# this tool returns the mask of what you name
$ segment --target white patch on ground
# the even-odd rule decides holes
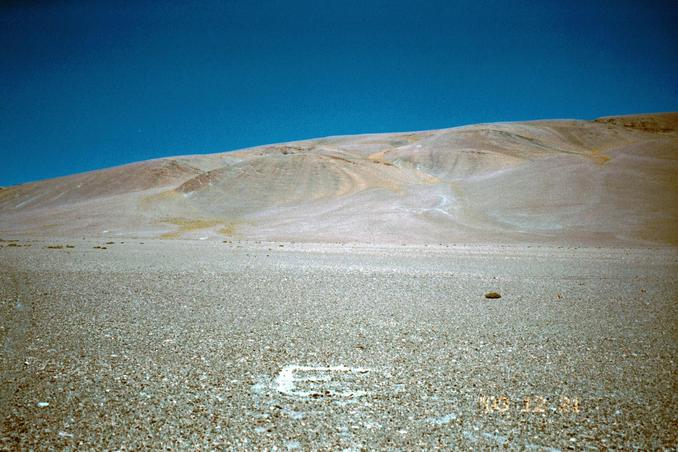
[[[496,432],[483,432],[482,435],[487,439],[496,443],[500,445],[503,445],[508,442],[508,437],[507,437]]]
[[[267,385],[263,382],[259,382],[254,384],[251,389],[255,394],[259,395],[264,394],[267,388]]]
[[[478,436],[473,433],[465,430],[462,432],[464,437],[468,440],[475,443],[476,442],[478,441]]]
[[[442,195],[438,195],[439,197],[439,202],[435,207],[431,209],[427,209],[427,210],[431,210],[439,212],[449,216],[451,216],[451,215],[446,208],[451,205],[450,201],[449,200],[446,196],[441,194]]]
[[[490,179],[510,172],[514,170],[514,168],[511,167],[488,172],[470,176],[468,176],[464,179],[467,181],[480,181]]]
[[[361,396],[378,392],[382,389],[383,378],[389,378],[389,374],[366,368],[343,366],[314,366],[289,364],[282,367],[276,375],[259,375],[251,387],[251,395],[257,408],[248,414],[257,423],[253,426],[258,433],[264,434],[270,429],[275,427],[275,422],[283,417],[298,422],[300,426],[311,425],[318,422],[323,423],[332,417],[340,443],[336,445],[336,450],[362,450],[363,446],[353,435],[360,430],[384,429],[383,425],[372,410],[370,403]],[[375,373],[379,373],[382,378],[375,382]]]
[[[450,413],[448,414],[440,417],[430,418],[425,419],[426,422],[436,425],[442,425],[447,424],[454,420],[458,417],[456,413]]]
[[[562,449],[545,446],[537,445],[529,443],[525,443],[525,448],[531,450],[537,450],[545,452],[563,452],[560,450]]]
[[[457,216],[451,211],[458,211],[460,206],[455,197],[450,194],[434,193],[430,194],[421,192],[417,196],[417,198],[410,198],[404,203],[399,202],[394,204],[392,208],[393,211],[398,211],[417,214],[441,214],[446,216],[455,218]]]
[[[38,198],[39,198],[43,195],[37,195],[32,197],[31,197],[21,202],[16,205],[15,206],[16,209],[20,208],[37,199]]]
[[[300,420],[304,418],[304,413],[287,408],[284,408],[282,412],[292,419],[296,420]]]
[[[353,386],[352,377],[358,374],[370,373],[370,369],[354,367],[338,366],[310,366],[286,365],[274,380],[274,388],[279,392],[288,396],[302,398],[309,398],[326,396],[342,398],[356,398],[366,394],[364,390],[350,388]]]

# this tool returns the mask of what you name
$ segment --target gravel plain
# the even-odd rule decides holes
[[[630,448],[647,450],[677,447],[678,251],[674,248],[589,248],[525,246],[395,246],[120,239],[111,240],[43,240],[0,242],[0,448],[8,450],[47,449],[336,449],[510,449],[544,450]],[[500,299],[485,299],[488,291],[500,292]]]

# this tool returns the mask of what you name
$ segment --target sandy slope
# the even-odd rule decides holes
[[[334,137],[259,147],[236,152],[168,158],[6,188],[0,191],[0,233],[4,236],[73,236],[223,238],[313,241],[391,243],[520,242],[606,244],[677,244],[678,240],[678,113],[602,118],[591,122],[574,120],[487,124],[424,132]]]

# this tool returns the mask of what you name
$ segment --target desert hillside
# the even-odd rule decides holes
[[[0,236],[30,236],[143,237],[393,243],[454,243],[503,242],[585,244],[678,244],[678,113],[599,118],[593,121],[566,120],[484,124],[432,131],[333,137],[265,146],[220,154],[171,157],[0,189]]]

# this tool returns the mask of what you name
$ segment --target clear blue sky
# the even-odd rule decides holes
[[[229,1],[27,1],[0,3],[0,185],[8,185],[168,155],[218,152],[262,144],[330,135],[432,129],[471,123],[548,118],[592,118],[605,115],[678,110],[678,1],[510,1],[343,0]]]

